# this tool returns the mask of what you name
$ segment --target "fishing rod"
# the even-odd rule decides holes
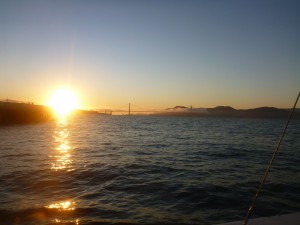
[[[285,134],[290,121],[294,113],[298,100],[299,100],[300,92],[299,92],[292,110],[288,119],[286,125],[280,138],[276,148],[271,159],[268,167],[262,179],[256,194],[254,199],[247,213],[246,217],[244,221],[244,225],[247,225],[248,221],[254,210],[256,202],[259,196],[264,185],[266,179],[268,175],[274,160],[276,156],[282,141]]]

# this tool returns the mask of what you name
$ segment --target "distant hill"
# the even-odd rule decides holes
[[[229,106],[218,106],[214,108],[208,108],[208,111],[213,112],[233,112],[237,111],[237,110]]]
[[[190,108],[183,106],[176,106],[173,108],[167,108],[164,112],[156,113],[154,115],[177,116],[186,116],[209,117],[229,117],[262,118],[288,118],[292,109],[280,109],[272,107],[261,107],[252,109],[238,110],[230,106],[219,106],[212,108]],[[293,118],[300,119],[300,109],[296,109]]]

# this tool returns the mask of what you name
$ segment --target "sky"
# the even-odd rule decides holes
[[[0,0],[0,99],[12,99],[33,102],[39,104],[45,104],[53,91],[64,86],[74,91],[83,107],[117,109],[124,108],[129,102],[139,110],[159,110],[178,105],[198,107],[212,107],[226,105],[239,109],[272,106],[282,108],[291,108],[300,89],[300,1],[294,0],[186,0],[182,1],[174,0],[84,0],[35,0]]]

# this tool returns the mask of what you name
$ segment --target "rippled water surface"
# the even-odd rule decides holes
[[[13,224],[80,224],[84,225],[109,224],[211,224],[243,219],[253,198],[260,180],[267,166],[285,124],[286,120],[199,118],[132,116],[90,116],[73,117],[68,120],[36,125],[0,127],[0,224],[6,225]],[[262,195],[259,199],[254,216],[267,216],[300,211],[300,120],[294,120],[289,127],[273,167]]]

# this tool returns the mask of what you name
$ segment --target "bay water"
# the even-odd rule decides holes
[[[82,115],[37,125],[8,126],[0,127],[0,224],[6,225],[15,224],[38,225],[71,224],[91,225],[106,224],[194,224],[205,225],[240,220],[244,218],[286,123],[284,119],[209,118],[136,116],[118,116]],[[300,120],[292,120],[269,175],[265,186],[256,206],[253,217],[270,216],[300,211]]]

